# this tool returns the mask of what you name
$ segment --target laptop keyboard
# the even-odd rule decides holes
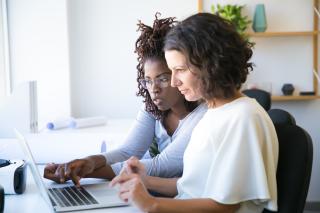
[[[65,207],[78,206],[85,205],[98,204],[98,203],[83,187],[69,186],[71,187],[57,188],[50,188],[48,189],[51,196],[50,197],[51,203],[52,201],[53,206],[58,206]]]

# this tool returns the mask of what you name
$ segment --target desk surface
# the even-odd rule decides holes
[[[21,195],[5,195],[5,204],[4,213],[29,213],[42,212],[40,213],[52,212],[50,208],[42,198],[38,189],[31,174],[29,167],[27,169],[28,176],[27,177],[27,182],[26,191]],[[89,210],[77,211],[82,213],[87,212],[94,212],[117,213],[140,213],[141,211],[136,208],[132,206],[123,207],[107,208]],[[43,166],[39,167],[39,171],[43,171]]]
[[[123,141],[134,120],[122,119],[117,120],[112,120],[108,121],[107,125],[88,128],[74,129],[65,129],[53,131],[48,130],[44,130],[39,133],[33,134],[26,134],[25,136],[27,140],[36,162],[41,164],[53,162],[60,163],[69,161],[76,158],[81,158],[86,156],[100,153],[102,141],[105,141],[107,152],[119,146]],[[8,159],[24,159],[24,154],[20,151],[20,147],[17,142],[17,139],[0,139],[0,152],[1,158]]]
[[[108,150],[112,149],[118,146],[120,141],[123,139],[132,123],[132,120],[115,120],[110,122],[105,126],[72,130],[67,129],[60,131],[43,131],[37,134],[31,134],[26,136],[34,156],[38,162],[42,163],[43,160],[50,159],[54,162],[58,160],[64,162],[71,159],[84,156],[91,154],[98,154],[100,151],[100,147],[101,141],[106,140]],[[50,208],[42,198],[28,166],[27,171],[27,182],[26,191],[21,195],[6,195],[4,213],[17,213],[51,212]],[[3,158],[10,159],[24,159],[23,155],[15,139],[0,139],[0,151]],[[128,206],[126,207],[107,208],[79,211],[80,212],[99,212],[122,213],[137,213],[141,211],[132,206]],[[38,171],[43,172],[43,165]]]

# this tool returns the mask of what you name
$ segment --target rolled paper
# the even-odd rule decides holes
[[[74,120],[72,119],[74,118],[71,118],[67,119],[55,120],[51,122],[48,122],[47,124],[47,128],[51,130],[56,130],[65,128],[69,127],[70,121]]]
[[[69,122],[69,127],[72,128],[82,128],[95,126],[104,125],[106,124],[106,118],[102,116],[98,116],[100,117],[91,117],[85,118],[75,119]]]

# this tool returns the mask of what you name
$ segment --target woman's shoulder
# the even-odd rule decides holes
[[[208,108],[206,104],[204,103],[200,103],[199,105],[192,110],[189,114],[190,115],[194,115],[198,114],[196,115],[201,115],[202,113],[202,115],[207,112]]]
[[[205,115],[212,120],[216,120],[225,121],[229,123],[231,121],[249,121],[253,119],[258,119],[265,118],[267,115],[266,111],[253,99],[246,97],[242,97],[236,100],[216,109],[209,109],[207,114]]]
[[[234,114],[238,114],[240,116],[246,116],[256,114],[264,114],[265,112],[265,110],[259,105],[255,99],[247,97],[241,97],[234,101],[229,105],[231,106],[227,108],[226,112]]]
[[[149,112],[145,109],[145,105],[142,105],[140,108],[136,117],[137,120],[153,120],[155,121],[156,119],[153,114]]]
[[[188,114],[185,118],[180,121],[183,123],[189,123],[187,124],[193,123],[197,123],[204,115],[207,111],[208,109],[207,105],[203,103],[200,104]]]

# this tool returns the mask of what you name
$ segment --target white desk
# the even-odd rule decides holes
[[[39,191],[34,181],[30,171],[29,166],[27,169],[28,171],[26,191],[20,195],[5,195],[5,204],[4,213],[29,213],[42,212],[40,213],[52,212],[48,205],[45,202],[41,196]],[[98,209],[79,211],[76,212],[90,212],[119,213],[141,213],[141,211],[136,208],[132,206],[128,206],[124,207],[106,208]],[[39,171],[43,171],[43,167]]]
[[[76,158],[81,158],[86,156],[100,153],[101,144],[104,140],[107,145],[107,151],[110,151],[120,145],[128,132],[134,120],[126,119],[121,119],[119,120],[108,120],[107,125],[89,128],[76,129],[48,130],[44,130],[39,133],[25,135],[36,162],[41,164],[53,162],[60,163],[69,161]],[[21,151],[16,139],[0,139],[0,157],[6,159],[23,159],[23,154]]]
[[[74,129],[67,129],[55,131],[44,130],[39,133],[26,135],[31,150],[37,162],[41,163],[54,162],[63,162],[92,154],[96,154],[100,153],[101,140],[105,140],[107,145],[107,150],[111,150],[117,147],[121,142],[127,133],[134,120],[109,120],[107,125],[93,128]],[[29,166],[28,169],[27,186],[25,192],[21,195],[5,195],[5,213],[27,213],[42,212],[40,213],[50,212],[50,209],[42,198],[30,172]],[[22,153],[16,139],[0,139],[0,152],[1,158],[8,159],[24,159],[23,153]],[[80,211],[81,212],[99,212],[122,213],[137,213],[141,211],[131,206],[125,207],[108,208]],[[43,168],[39,170],[43,172]]]

